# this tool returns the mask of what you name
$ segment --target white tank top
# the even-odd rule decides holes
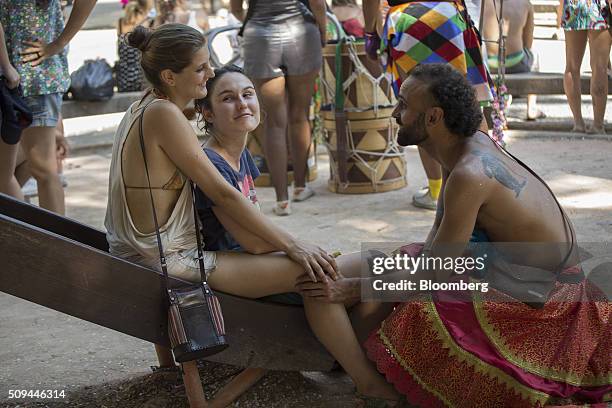
[[[158,246],[155,232],[145,233],[138,231],[133,222],[128,208],[123,179],[121,153],[129,131],[134,125],[138,126],[138,121],[144,107],[136,107],[139,102],[134,102],[124,116],[118,127],[113,145],[109,179],[109,185],[107,209],[105,220],[106,236],[112,254],[125,259],[160,270],[160,266]],[[195,228],[191,188],[189,182],[185,182],[175,206],[170,216],[165,224],[160,226],[161,239],[164,251],[166,257],[172,259],[174,255],[180,252],[196,248]],[[172,265],[169,260],[168,265],[170,275],[177,265]],[[150,103],[155,103],[162,99],[157,99]]]

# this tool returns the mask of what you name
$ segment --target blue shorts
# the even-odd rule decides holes
[[[62,97],[62,93],[52,93],[54,94],[40,95],[34,95],[25,97],[24,100],[32,112],[33,120],[30,127],[56,127],[58,121],[61,113]]]

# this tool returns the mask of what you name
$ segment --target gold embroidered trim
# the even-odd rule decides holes
[[[564,382],[571,385],[578,386],[603,386],[612,383],[612,372],[609,372],[607,376],[580,376],[574,373],[569,372],[548,367],[535,363],[531,363],[518,357],[515,353],[513,353],[501,334],[488,319],[487,313],[482,306],[483,299],[478,293],[473,300],[474,308],[477,319],[482,329],[490,340],[495,346],[505,359],[528,372],[532,373],[547,379]]]
[[[406,363],[403,359],[397,352],[392,344],[383,331],[385,321],[382,322],[381,327],[378,331],[378,335],[383,342],[385,346],[391,353],[398,362],[399,362],[403,369],[407,371],[416,382],[420,385],[427,391],[434,395],[439,399],[446,405],[450,407],[454,407],[444,396],[424,382]]]
[[[429,300],[423,302],[423,306],[427,316],[428,320],[432,323],[432,327],[438,335],[438,339],[446,346],[450,356],[457,358],[460,361],[466,363],[478,372],[489,376],[495,379],[500,385],[504,385],[509,391],[518,393],[522,397],[536,404],[544,405],[550,398],[550,395],[543,392],[532,389],[522,384],[512,377],[498,368],[485,362],[458,346],[448,332],[441,319],[430,296],[428,296]],[[383,332],[384,322],[378,332],[379,336],[385,345],[404,369],[409,372],[412,377],[428,391],[436,396],[448,406],[452,406],[449,401],[431,387],[424,383],[414,372],[404,360],[397,352],[389,340]]]

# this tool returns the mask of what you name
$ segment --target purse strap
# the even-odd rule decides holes
[[[153,197],[144,142],[143,119],[146,108],[155,100],[151,100],[142,109],[139,119],[139,138],[145,169],[150,196],[157,241],[162,272],[164,277],[163,288],[165,293],[169,293],[169,279],[166,259],[164,253],[160,234],[160,230]],[[198,221],[197,211],[195,205],[195,188],[193,183],[189,179],[192,195],[192,201],[194,212],[194,221],[196,232],[196,236],[198,255],[199,266],[202,283],[207,284],[205,266],[204,267],[202,246]]]
[[[560,204],[552,190],[545,181],[528,166],[519,159],[513,155],[507,150],[491,139],[487,133],[481,131],[481,133],[485,134],[497,148],[514,160],[542,183],[551,194],[557,205],[562,215],[564,227],[567,225],[570,232],[571,245],[569,251],[561,262],[557,267],[556,276],[558,277],[562,271],[565,265],[574,251],[575,245],[575,233],[571,223],[566,213]]]
[[[192,195],[192,205],[194,213],[194,222],[196,231],[196,235],[198,258],[199,268],[201,276],[201,282],[207,285],[207,278],[205,266],[203,258],[203,246],[201,238],[201,230],[203,227],[200,223],[200,219],[197,212],[196,203],[196,188],[194,183],[189,179]]]

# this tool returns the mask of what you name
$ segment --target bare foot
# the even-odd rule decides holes
[[[538,109],[534,110],[536,111],[528,111],[527,118],[528,121],[534,121],[538,119],[543,119],[547,117],[547,115],[542,111]]]
[[[385,382],[375,387],[368,387],[369,389],[361,391],[359,389],[356,395],[358,404],[356,406],[363,407],[395,407],[398,403],[400,399],[400,396],[395,389],[392,384],[389,383]]]
[[[363,408],[393,408],[398,407],[400,403],[399,399],[389,399],[377,397],[368,396],[361,394],[356,394],[356,407]]]
[[[599,126],[592,125],[586,129],[586,133],[589,134],[598,134],[605,135],[606,133],[605,129],[603,125]]]
[[[571,131],[571,132],[576,133],[585,133],[585,127],[584,123],[580,124],[575,124]]]

